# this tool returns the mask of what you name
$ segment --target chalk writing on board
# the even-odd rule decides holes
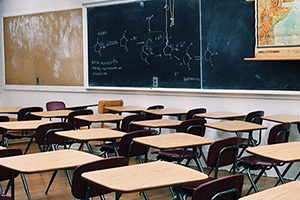
[[[136,2],[115,5],[101,6],[88,8],[87,12],[88,16],[89,80],[89,86],[114,86],[153,87],[153,77],[158,77],[158,87],[199,88],[200,84],[200,51],[199,46],[200,42],[199,35],[199,2],[191,0],[184,1],[177,4],[177,8],[178,18],[173,26],[170,26],[170,15],[169,11],[165,6],[165,0]],[[116,62],[111,63],[112,59]]]
[[[218,55],[218,52],[212,52],[209,47],[210,44],[208,42],[206,50],[204,52],[204,59],[205,61],[210,63],[211,66],[213,66],[213,57],[216,55]]]
[[[182,65],[186,67],[190,72],[191,68],[190,65],[190,61],[195,58],[190,55],[189,50],[193,43],[188,44],[184,41],[181,41],[174,45],[169,42],[169,38],[172,38],[172,36],[166,36],[166,33],[163,31],[151,31],[151,25],[150,20],[155,16],[153,15],[146,17],[145,23],[148,23],[148,32],[141,41],[138,36],[134,36],[128,39],[126,36],[127,30],[124,30],[121,39],[113,38],[108,41],[102,40],[102,36],[109,36],[108,31],[104,30],[99,31],[97,35],[98,35],[96,43],[94,45],[94,52],[98,53],[100,58],[102,56],[102,52],[111,47],[118,46],[125,49],[126,53],[131,50],[127,47],[129,42],[134,42],[135,46],[141,46],[139,55],[141,60],[145,62],[148,66],[151,63],[148,61],[148,57],[151,56],[158,59],[163,56],[168,57],[171,59],[176,59]],[[185,52],[182,56],[175,54],[181,51]],[[162,47],[162,49],[156,48],[154,47]],[[102,62],[96,63],[102,65]]]

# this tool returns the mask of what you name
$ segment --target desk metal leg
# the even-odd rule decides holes
[[[90,182],[87,182],[86,187],[85,196],[85,200],[89,200],[89,196],[90,186]]]
[[[176,200],[183,200],[182,189],[182,187],[180,186],[176,186],[175,185],[174,190],[176,194],[176,198],[177,196]]]
[[[116,156],[120,156],[119,155],[116,145],[116,140],[113,140],[112,143],[113,149],[115,153]]]
[[[274,166],[274,168],[279,178],[279,180],[283,183],[281,184],[285,184],[285,182],[277,166]]]
[[[31,200],[31,197],[29,191],[28,185],[24,174],[21,173],[21,176],[24,187],[28,200]]]
[[[203,173],[205,173],[203,167],[197,154],[197,147],[193,147],[193,153],[195,161],[199,171]]]
[[[284,177],[289,170],[293,164],[293,162],[289,163],[289,164],[283,172],[281,176],[282,176],[283,179]],[[278,185],[281,180],[279,178],[275,185],[276,187]],[[296,177],[297,177],[297,176],[296,175]]]
[[[10,180],[11,186],[11,200],[15,200],[15,188],[14,175],[14,171],[11,171],[11,176]]]
[[[92,147],[91,146],[88,142],[85,142],[86,145],[89,151],[89,153],[93,154],[93,152],[94,152]]]
[[[52,175],[46,190],[45,193],[46,194],[48,194],[48,192],[56,176],[57,172],[58,171],[54,171]]]
[[[116,192],[115,199],[118,200],[119,200],[122,195],[122,193],[118,192]]]

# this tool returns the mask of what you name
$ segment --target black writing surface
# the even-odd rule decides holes
[[[88,54],[89,86],[135,87],[187,88],[200,88],[200,54],[199,7],[199,2],[194,0],[171,1],[155,0],[156,1],[135,2],[87,8],[88,28]],[[170,27],[172,15],[174,18],[174,25]]]
[[[202,80],[204,89],[232,89],[255,90],[300,90],[300,84],[299,80],[300,74],[300,70],[299,61],[245,61],[244,58],[254,58],[255,36],[255,20],[254,15],[255,13],[254,2],[239,1],[233,0],[201,0],[201,6],[202,54],[203,54],[202,63]]]

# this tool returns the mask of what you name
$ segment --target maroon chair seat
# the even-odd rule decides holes
[[[60,145],[64,145],[64,137],[57,135],[54,133],[57,131],[72,130],[72,126],[70,123],[66,122],[52,122],[54,123],[45,124],[41,125],[37,128],[35,136],[35,140],[39,147],[41,152],[46,151],[48,146],[52,146],[52,150],[57,150],[57,146]],[[72,141],[68,140],[68,144],[70,144],[70,142]]]
[[[125,158],[121,156],[122,157],[113,157],[102,159],[101,160],[88,163],[79,166],[75,168],[73,175],[72,185],[71,190],[73,196],[78,199],[85,199],[87,184],[87,183],[81,176],[82,173],[97,170],[99,170],[111,168],[125,166],[126,164],[126,160]],[[113,192],[113,190],[91,184],[90,187],[89,193],[89,197],[101,196],[102,195]]]
[[[151,153],[154,154],[158,154],[157,159],[167,161],[176,161],[180,163],[185,159],[187,160],[186,165],[188,165],[191,160],[195,159],[193,150],[184,148],[185,149],[173,149],[169,150],[155,151]],[[206,120],[202,118],[192,118],[194,119],[189,119],[182,122],[177,129],[177,132],[182,132],[191,134],[203,137],[205,134],[206,127],[205,126]],[[200,155],[203,157],[205,162],[207,162],[201,147],[199,147],[200,151]]]
[[[247,147],[252,146],[250,147],[257,146],[261,143],[261,130],[259,130],[258,137],[258,139],[254,139],[253,135],[254,131],[249,131],[248,134],[248,138],[242,138],[241,136],[240,147],[238,147],[242,149],[238,156],[240,158],[245,151]],[[264,116],[264,111],[258,110],[260,111],[254,111],[247,114],[244,121],[254,123],[262,125],[263,120],[262,119],[261,117]]]
[[[132,122],[137,121],[145,120],[146,116],[143,114],[132,114],[134,115],[129,115],[125,117],[124,118],[122,121],[120,131],[126,132],[126,133],[139,130],[141,129],[140,126],[136,126],[132,124]],[[105,143],[101,145],[100,150],[100,156],[104,154],[108,157],[108,153],[114,153],[113,146],[111,142],[107,143]],[[115,144],[117,149],[119,149],[119,142],[118,142]]]
[[[0,195],[0,200],[11,200],[11,197],[1,194]]]
[[[0,152],[0,158],[2,158],[6,157],[22,155],[22,150],[18,148],[11,148],[9,149],[1,149]],[[10,180],[11,176],[11,174],[10,170],[4,167],[0,166],[0,182],[8,180]],[[10,197],[4,196],[4,195],[0,197],[0,200],[3,199],[3,200],[10,199]],[[4,193],[5,194],[7,194],[8,190],[10,186],[10,184],[8,184]],[[16,172],[15,174],[14,172],[14,178],[15,178],[20,174]],[[24,177],[22,177],[22,180],[25,187],[26,183],[25,181],[24,183]]]
[[[28,138],[30,139],[28,144],[24,152],[24,154],[26,154],[30,147],[33,140],[34,136],[36,132],[31,130],[24,130],[20,131],[16,130],[9,130],[5,132],[3,136],[6,147],[9,148],[9,140],[20,139],[24,138]],[[40,120],[43,118],[30,114],[32,112],[39,112],[43,111],[43,108],[34,106],[35,107],[29,107],[21,108],[18,112],[17,120],[19,121],[36,120]]]
[[[244,177],[242,174],[235,174],[237,175],[232,175],[213,180],[205,182],[195,189],[192,196],[192,200],[210,200],[214,199],[231,200],[235,200],[239,199],[241,195]]]
[[[76,119],[75,121],[75,116],[86,115],[91,115],[93,114],[93,110],[89,109],[86,109],[82,110],[78,110],[72,111],[72,112],[68,114],[67,121],[68,122],[72,125],[72,129],[77,130],[75,129],[80,129],[80,127],[84,127],[87,126],[89,127],[92,123],[87,121]]]
[[[213,179],[217,179],[218,177],[218,171],[220,167],[231,165],[235,165],[236,161],[239,144],[240,138],[238,137],[230,137],[232,138],[227,138],[218,140],[211,144],[209,148],[207,160],[208,167],[210,167],[211,168],[208,174],[209,176],[214,170],[214,176],[213,178],[209,178],[208,181]],[[196,188],[205,183],[207,182],[205,181],[201,181],[193,184],[187,184],[182,186],[183,192],[186,196],[192,196],[193,192],[197,189]]]
[[[160,155],[157,158],[161,159],[165,161],[176,161],[184,159],[188,159],[189,160],[194,159],[194,155],[192,151],[191,150],[173,149],[174,150],[170,150],[155,152],[152,153]]]
[[[249,168],[252,170],[257,170],[262,168],[263,167],[268,167],[271,165],[269,164],[276,166],[282,166],[283,164],[282,162],[276,161],[269,158],[266,158],[257,156],[249,155],[251,156],[246,156],[239,159],[238,160],[238,166],[239,164],[240,166],[242,162],[243,164],[241,165],[246,166],[244,167]]]

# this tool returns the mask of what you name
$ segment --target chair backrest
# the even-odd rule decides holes
[[[158,115],[147,113],[146,114],[146,118],[147,120],[158,119],[162,119],[162,115]],[[164,109],[164,106],[162,105],[152,105],[154,106],[150,106],[146,109],[148,110],[157,109]]]
[[[96,161],[84,164],[79,166],[75,168],[73,175],[72,185],[71,190],[73,196],[78,199],[83,199],[85,198],[86,188],[86,182],[81,176],[82,173],[96,170],[100,170],[104,169],[118,167],[127,165],[126,164],[126,160],[125,158],[121,156],[122,157],[114,157],[106,158]],[[103,195],[114,191],[105,188],[104,187],[98,186],[91,184],[90,186],[89,197],[93,197]]]
[[[186,116],[186,120],[190,119],[195,118],[195,114],[206,113],[207,109],[206,111],[206,108],[193,108],[195,109],[191,109],[187,112]]]
[[[226,166],[231,164],[235,164],[237,158],[237,154],[240,142],[240,138],[238,137],[231,137],[229,138],[221,139],[216,141],[210,145],[208,153],[207,161],[207,165],[213,169],[215,170],[214,177],[216,179],[218,175],[218,171],[219,167]]]
[[[0,152],[0,158],[13,156],[22,155],[22,150],[17,148],[12,148],[8,149],[1,149]],[[10,170],[1,166],[0,167],[0,181],[3,181],[8,180],[12,177],[11,176]],[[18,173],[14,173],[14,177],[17,177],[18,175]]]
[[[99,101],[98,104],[98,113],[101,114],[109,112],[112,112],[106,109],[105,108],[105,107],[110,106],[122,106],[124,105],[124,101],[122,99],[120,100],[107,100]]]
[[[148,150],[147,146],[133,142],[133,138],[140,137],[148,136],[153,135],[153,134],[151,130],[139,130],[137,131],[133,131],[126,134],[121,138],[119,145],[119,155],[127,158],[127,162],[128,162],[130,157],[144,155],[146,154]]]
[[[262,119],[261,117],[264,116],[264,111],[258,110],[260,111],[255,111],[251,112],[246,115],[245,120],[246,122],[250,122],[254,123],[259,124],[261,125],[263,120]]]
[[[76,116],[83,115],[91,115],[93,114],[93,110],[89,109],[84,109],[86,110],[77,110],[73,111],[70,113],[69,114],[67,118],[67,121],[72,125],[73,129],[80,129],[80,127],[89,126],[91,125],[91,122],[86,121],[77,119],[75,121],[74,117]]]
[[[205,133],[206,128],[204,124],[207,122],[205,119],[201,118],[196,118],[192,119],[189,119],[182,122],[181,123],[178,127],[177,130],[179,132],[183,132],[192,134],[197,135],[202,137],[206,134]]]
[[[142,128],[139,126],[133,125],[132,122],[137,121],[145,120],[146,119],[146,115],[144,114],[132,114],[134,115],[129,115],[123,118],[121,125],[121,131],[125,132],[129,132],[139,130]]]
[[[55,123],[44,124],[39,126],[36,131],[35,138],[36,143],[40,146],[42,146],[42,151],[45,151],[46,145],[59,144],[64,144],[64,138],[60,136],[55,134],[56,131],[71,130],[72,130],[72,126],[70,123],[66,122],[53,122]]]
[[[192,200],[235,200],[239,199],[241,195],[244,177],[243,174],[235,174],[237,175],[232,175],[213,180],[200,185],[194,192],[192,198]]]
[[[39,112],[43,111],[43,108],[41,107],[24,107],[26,108],[21,108],[18,112],[17,120],[19,121],[30,120],[39,120],[42,118],[40,117],[29,114],[32,112]]]
[[[282,143],[287,142],[288,142],[290,132],[289,132],[291,124],[289,123],[282,123],[284,124],[279,124],[272,127],[269,132],[268,140],[268,144]]]
[[[46,107],[47,111],[57,110],[61,110],[66,108],[66,106],[64,102],[62,101],[50,101],[46,103]]]

